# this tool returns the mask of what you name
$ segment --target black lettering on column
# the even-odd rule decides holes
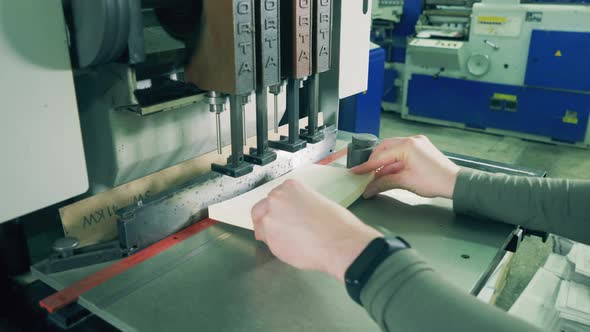
[[[254,10],[252,1],[248,0],[244,0],[240,1],[236,1],[235,6],[236,35],[235,48],[236,63],[238,68],[238,79],[236,89],[240,92],[254,88],[254,82],[250,79],[254,73],[254,35],[255,29],[253,25],[252,16]]]
[[[250,3],[247,1],[242,1],[238,3],[237,12],[237,13],[241,15],[245,15],[249,14],[251,9],[250,7]]]
[[[238,26],[238,34],[249,34],[253,32],[252,29],[253,31],[251,24],[249,23],[239,23]]]
[[[265,66],[266,68],[273,67],[277,67],[278,65],[275,60],[274,57],[270,56],[269,56],[266,62]]]
[[[266,31],[273,30],[277,30],[278,28],[277,20],[274,18],[266,18],[265,23],[265,27],[264,27]]]
[[[265,10],[268,11],[275,11],[277,7],[277,0],[266,0],[265,3]]]

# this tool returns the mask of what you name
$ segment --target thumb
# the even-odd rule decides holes
[[[393,189],[399,188],[399,174],[391,174],[386,176],[382,176],[372,181],[367,187],[363,195],[364,198],[367,199],[371,198],[380,193],[386,191]]]

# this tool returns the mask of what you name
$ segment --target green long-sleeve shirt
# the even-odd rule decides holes
[[[362,291],[361,301],[368,312],[384,331],[402,331],[406,332],[423,331],[539,331],[537,328],[490,305],[486,304],[442,281],[440,276],[419,255],[415,250],[410,249],[397,252],[380,265]],[[590,244],[590,228],[586,223],[590,222],[590,181],[578,181],[553,179],[528,178],[494,174],[463,169],[458,176],[453,197],[455,212],[460,213],[474,214],[517,225],[530,229],[550,232],[585,243]]]

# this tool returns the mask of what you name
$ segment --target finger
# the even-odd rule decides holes
[[[383,167],[376,172],[376,178],[378,178],[389,175],[398,173],[402,171],[405,167],[405,163],[403,161],[400,161],[389,164]]]
[[[269,203],[267,198],[264,199],[255,204],[251,211],[251,216],[254,223],[255,225],[257,221],[261,221],[264,216],[268,213],[269,209]]]
[[[265,228],[264,223],[262,220],[264,219],[259,219],[254,221],[254,227],[255,239],[266,243]]]
[[[372,153],[371,154],[369,160],[376,157],[378,155],[385,151],[393,150],[394,149],[398,149],[402,147],[404,141],[408,138],[401,137],[397,137],[395,138],[391,138],[384,141],[376,147]]]
[[[251,214],[253,225],[256,240],[265,242],[266,240],[264,229],[264,225],[263,221],[269,210],[269,206],[268,199],[264,199],[254,205],[252,209]]]
[[[400,138],[391,138],[383,141],[375,148],[372,154],[376,154],[388,149],[393,145],[395,145],[399,139]]]
[[[301,185],[300,183],[295,180],[291,179],[287,179],[269,192],[269,197],[280,197],[291,190]]]
[[[397,154],[387,150],[381,153],[370,159],[365,163],[355,167],[351,169],[353,173],[358,174],[365,174],[370,172],[375,171],[385,165],[393,163],[399,161]]]
[[[399,188],[399,184],[397,180],[397,174],[391,174],[393,175],[384,176],[374,180],[367,187],[363,195],[364,198],[367,199],[371,198],[380,193],[393,189]]]

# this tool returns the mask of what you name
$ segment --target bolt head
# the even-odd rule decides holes
[[[72,250],[78,247],[80,242],[78,238],[72,237],[65,237],[56,240],[53,245],[53,250],[57,252],[60,252]]]
[[[364,134],[354,134],[352,137],[352,142],[354,146],[361,148],[368,148],[376,145],[378,141],[378,139],[375,135],[366,133],[362,133]]]

